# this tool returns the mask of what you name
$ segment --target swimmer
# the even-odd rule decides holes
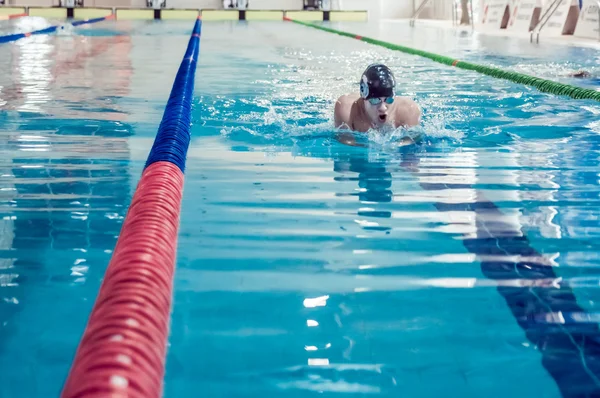
[[[562,76],[572,78],[579,79],[585,81],[584,85],[588,85],[596,86],[600,85],[600,76],[596,73],[591,72],[584,70],[578,70],[578,71],[566,73]]]
[[[411,98],[395,96],[396,80],[391,70],[383,64],[372,64],[363,73],[360,84],[360,94],[350,94],[341,96],[336,102],[334,111],[335,127],[361,132],[366,132],[370,130],[380,130],[386,127],[396,128],[401,127],[408,128],[420,124],[421,111],[419,107]],[[340,141],[347,144],[354,145],[355,141],[351,134],[340,134]]]
[[[572,72],[567,75],[568,77],[581,78],[588,78],[592,76],[591,73],[588,72],[584,70],[580,70],[576,72]]]

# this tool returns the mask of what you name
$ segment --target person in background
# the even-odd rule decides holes
[[[588,72],[584,70],[580,70],[578,71],[569,73],[568,76],[568,77],[581,78],[588,78],[592,76],[591,73]]]

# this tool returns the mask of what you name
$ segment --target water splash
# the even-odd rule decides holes
[[[299,140],[303,141],[323,138],[333,139],[337,133],[346,131],[335,127],[333,119],[333,102],[327,103],[320,101],[317,107],[311,99],[301,100],[289,98],[285,100],[265,100],[255,101],[250,107],[247,100],[239,100],[234,104],[229,104],[229,109],[218,111],[219,107],[212,104],[204,106],[210,114],[211,118],[223,117],[219,113],[227,112],[231,117],[232,122],[225,121],[219,131],[222,136],[230,139],[267,144],[272,142],[293,144]],[[392,146],[397,147],[399,141],[409,138],[416,143],[430,143],[434,141],[460,141],[464,136],[464,132],[455,128],[451,124],[455,118],[450,114],[442,111],[429,116],[423,120],[420,125],[410,128],[386,128],[379,130],[371,130],[364,134],[354,133],[356,140],[364,145],[371,145],[383,148]]]

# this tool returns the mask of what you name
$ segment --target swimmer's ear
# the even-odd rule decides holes
[[[363,75],[360,84],[360,97],[363,98],[367,98],[369,94],[369,89],[367,77]]]

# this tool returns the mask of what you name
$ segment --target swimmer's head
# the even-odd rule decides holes
[[[382,125],[388,121],[388,112],[390,105],[394,103],[396,81],[392,71],[386,66],[382,64],[371,64],[363,73],[360,84],[360,95],[365,101],[365,109],[371,121],[377,125]]]

